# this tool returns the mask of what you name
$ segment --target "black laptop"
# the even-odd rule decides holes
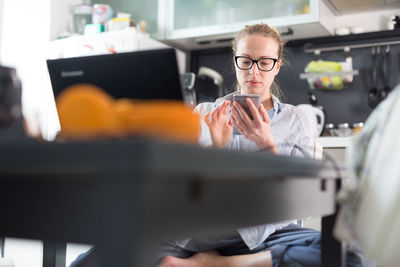
[[[66,88],[72,85],[82,83],[87,83],[95,85],[103,89],[114,98],[153,99],[183,100],[177,63],[176,55],[174,49],[160,49],[114,54],[90,56],[50,60],[46,60],[49,72],[54,95],[56,97]]]

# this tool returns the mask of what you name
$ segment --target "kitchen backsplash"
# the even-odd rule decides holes
[[[322,106],[326,111],[325,123],[329,123],[338,124],[347,122],[351,125],[358,122],[364,122],[372,110],[368,102],[368,93],[373,88],[372,73],[372,48],[355,48],[350,51],[350,55],[353,60],[353,69],[358,70],[359,74],[355,76],[351,84],[345,85],[343,89],[339,90],[323,90],[319,89],[311,90],[309,85],[306,80],[299,78],[300,74],[304,72],[305,68],[310,61],[319,59],[312,53],[305,53],[303,46],[291,46],[289,42],[286,52],[287,64],[281,68],[280,72],[277,79],[284,93],[285,97],[284,102],[296,105],[304,103],[309,103],[307,94],[312,91],[316,96],[318,101],[318,105]],[[204,66],[212,68],[221,73],[224,78],[224,90],[226,93],[234,90],[236,81],[231,51],[230,47],[210,50],[200,50],[191,52],[191,71],[196,73],[199,66]],[[393,88],[396,85],[400,83],[399,70],[399,56],[400,45],[390,45],[391,69],[392,74],[390,78],[389,86]],[[321,52],[321,60],[344,62],[346,57],[345,51]],[[385,85],[382,76],[378,70],[377,77],[379,89]],[[382,53],[384,53],[386,46],[381,46]]]

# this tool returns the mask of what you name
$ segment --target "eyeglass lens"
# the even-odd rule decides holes
[[[238,68],[246,70],[250,70],[254,63],[254,62],[251,58],[245,57],[240,57],[236,58],[236,61]],[[275,61],[276,60],[265,58],[263,58],[259,60],[258,59],[257,64],[259,69],[265,71],[270,71],[274,67]]]

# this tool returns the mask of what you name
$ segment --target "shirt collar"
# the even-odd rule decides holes
[[[273,104],[273,109],[270,110],[272,114],[269,115],[272,115],[271,118],[273,117],[281,111],[282,109],[281,103],[279,99],[275,96],[271,94],[271,96]]]

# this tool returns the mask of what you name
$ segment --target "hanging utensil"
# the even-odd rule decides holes
[[[373,47],[371,52],[372,62],[372,85],[373,87],[369,90],[368,95],[368,103],[371,108],[375,108],[378,105],[379,101],[379,91],[377,81],[377,75],[379,63],[380,56],[379,57],[378,52],[380,55],[380,49],[378,46],[376,49],[377,51],[375,52],[375,47]]]
[[[384,56],[384,60],[382,68],[383,70],[382,75],[384,83],[384,86],[380,93],[380,98],[381,101],[386,98],[389,93],[391,90],[390,84],[391,82],[391,68],[392,68],[390,51],[390,47],[391,46],[387,45]]]

